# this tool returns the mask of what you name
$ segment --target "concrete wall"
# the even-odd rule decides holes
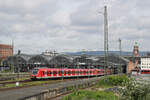
[[[74,90],[83,88],[87,88],[96,84],[98,82],[96,81],[90,81],[88,82],[85,83],[84,81],[83,83],[81,82],[80,84],[76,84],[66,87],[61,87],[52,89],[48,89],[38,94],[30,96],[31,97],[28,97],[20,99],[21,100],[45,100],[50,99],[48,100],[53,99],[56,97],[61,96],[64,94],[70,93]]]

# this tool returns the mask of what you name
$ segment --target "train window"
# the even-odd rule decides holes
[[[67,72],[66,70],[66,74],[69,74],[68,70]]]
[[[75,71],[72,71],[72,74],[75,74]]]
[[[51,72],[49,71],[48,70],[47,75],[51,75]]]
[[[78,74],[78,71],[75,71],[76,74]]]
[[[92,71],[90,71],[90,74],[92,74]]]
[[[53,74],[57,74],[56,70],[55,72],[54,70]]]
[[[38,71],[38,69],[34,69],[32,72],[33,75],[36,75]]]
[[[71,74],[71,71],[68,71],[68,74]]]
[[[45,73],[43,70],[42,72],[43,76]]]
[[[59,74],[62,74],[61,70],[60,72],[59,70]]]
[[[75,71],[75,74],[77,74],[77,71]]]

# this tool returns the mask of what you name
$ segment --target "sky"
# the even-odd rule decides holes
[[[15,53],[20,49],[22,53],[33,54],[39,54],[47,50],[55,50],[58,52],[73,52],[80,51],[84,49],[88,51],[93,51],[98,50],[102,51],[104,46],[104,32],[103,28],[104,20],[103,12],[104,10],[104,6],[107,5],[108,19],[108,24],[109,30],[108,28],[109,40],[109,50],[113,51],[115,50],[119,50],[119,44],[118,39],[120,38],[122,41],[122,51],[132,51],[135,41],[137,41],[139,46],[139,51],[150,51],[150,45],[149,47],[150,39],[150,11],[149,13],[150,5],[150,0],[0,0],[0,43],[11,44],[14,40]]]

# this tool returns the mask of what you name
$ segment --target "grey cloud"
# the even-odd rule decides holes
[[[95,2],[89,1],[89,3],[86,3],[86,2],[78,8],[76,12],[72,13],[70,17],[71,19],[71,24],[75,30],[77,30],[78,32],[87,33],[91,33],[93,34],[102,33],[98,31],[101,30],[102,30],[103,26],[103,15],[101,15],[99,14],[98,3],[99,3],[97,0],[97,5]]]
[[[104,6],[106,0],[63,0],[37,0],[33,1],[29,0],[0,0],[0,42],[6,43],[10,43],[11,39],[15,39],[15,47],[16,51],[20,48],[23,52],[28,53],[40,53],[46,49],[50,49],[54,50],[55,49],[59,51],[67,50],[67,51],[71,50],[75,50],[88,49],[95,50],[103,48],[103,16],[97,12],[104,10],[100,8]],[[149,42],[149,37],[150,37],[149,33],[150,29],[149,30],[150,23],[149,16],[150,18],[149,9],[149,0],[143,0],[145,1],[137,0],[107,0],[108,7],[109,35],[110,49],[116,50],[118,46],[117,41],[119,37],[124,41],[123,50],[132,50],[133,41],[140,40],[138,41],[142,44]],[[145,47],[148,51],[150,49],[144,45],[140,45],[144,48]]]

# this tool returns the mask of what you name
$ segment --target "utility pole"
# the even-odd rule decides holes
[[[14,39],[12,39],[12,55],[14,55]]]
[[[106,73],[106,67],[108,67],[108,26],[107,13],[107,6],[104,6],[104,76]]]
[[[119,37],[119,44],[120,56],[121,57],[122,50],[121,49],[121,39]],[[121,72],[121,68],[122,70],[121,65],[121,60],[119,61],[120,63],[120,74]]]
[[[12,39],[12,57],[14,54],[14,39]],[[14,64],[11,64],[10,66],[11,68],[11,70],[14,74]]]
[[[121,47],[121,43],[122,41],[119,37],[119,44],[120,56],[121,56],[122,51]]]

